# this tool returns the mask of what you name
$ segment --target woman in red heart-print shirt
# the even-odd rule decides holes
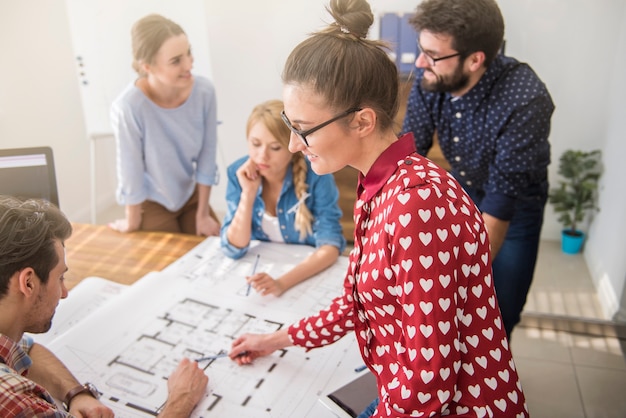
[[[330,344],[354,330],[364,362],[377,379],[379,403],[372,416],[377,417],[528,417],[528,411],[503,326],[493,286],[489,242],[481,214],[454,178],[435,164],[417,154],[411,133],[398,138],[394,133],[393,120],[398,108],[398,72],[379,42],[364,38],[374,19],[366,0],[332,0],[329,9],[336,22],[300,43],[288,57],[283,73],[284,120],[292,132],[289,148],[293,152],[303,152],[317,174],[332,173],[348,165],[360,171],[356,202],[354,207],[355,239],[342,294],[327,308],[284,329],[271,334],[245,334],[234,340],[230,357],[242,365],[287,346],[296,345],[310,349]]]

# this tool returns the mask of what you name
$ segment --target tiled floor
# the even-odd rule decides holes
[[[528,297],[525,309],[531,312],[538,312],[577,317],[600,319],[609,319],[604,317],[596,292],[582,254],[574,255],[562,253],[559,241],[542,241],[540,245],[540,251],[532,287]]]
[[[511,345],[531,416],[537,418],[626,418],[626,363],[624,355],[626,341],[611,337],[600,336],[601,332],[590,335],[533,327],[533,320],[525,320],[514,330]],[[571,256],[561,252],[559,242],[542,241],[535,277],[526,306],[525,313],[536,320],[542,316],[568,318],[571,326],[576,324],[576,317],[601,321],[605,320],[598,298],[582,255]],[[106,223],[124,215],[122,208],[112,208],[98,215],[98,223]]]
[[[626,341],[611,337],[573,333],[522,326],[518,326],[513,333],[511,345],[531,416],[535,418],[600,418],[609,417],[626,418],[626,363],[624,355]],[[582,255],[571,256],[561,252],[559,242],[543,241],[541,245],[537,269],[525,311],[533,316],[540,317],[544,314],[571,318],[572,323],[576,324],[576,317],[598,321],[605,320],[587,268]]]

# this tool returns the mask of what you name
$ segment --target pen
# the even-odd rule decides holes
[[[356,372],[360,372],[366,369],[367,367],[366,365],[362,365],[360,366],[355,368],[354,371]]]
[[[253,268],[251,274],[251,276],[255,274],[257,269],[258,263],[260,256],[260,254],[257,254]],[[248,283],[247,292],[246,290],[246,295],[247,297],[250,293],[251,287],[251,283]]]
[[[288,209],[287,214],[289,214],[296,211],[298,208],[310,195],[309,193],[305,192],[297,202],[292,207]]]
[[[219,353],[219,354],[208,356],[202,357],[195,360],[197,362],[207,361],[210,360],[214,360],[228,356],[228,353]],[[245,351],[240,353],[235,357],[239,357],[241,356],[249,354],[247,353],[249,352]]]
[[[228,353],[219,353],[219,354],[208,356],[196,359],[195,361],[198,362],[206,361],[211,360],[216,360],[216,359],[228,356]]]

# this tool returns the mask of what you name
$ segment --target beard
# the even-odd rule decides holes
[[[463,72],[462,66],[460,63],[455,69],[453,73],[446,75],[438,74],[429,69],[425,69],[424,72],[428,71],[436,77],[436,81],[430,81],[425,78],[422,78],[421,85],[424,90],[437,93],[455,92],[465,88],[469,82],[469,76]]]
[[[47,323],[43,324],[43,327],[41,333],[45,333],[49,331],[51,329],[52,325],[52,318],[50,318],[50,319]]]
[[[36,334],[40,334],[48,332],[51,329],[52,325],[52,317],[45,322],[40,322],[36,324],[32,325],[23,331],[31,333]]]

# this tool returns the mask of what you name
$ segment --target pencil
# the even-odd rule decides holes
[[[250,276],[253,276],[256,272],[260,256],[260,254],[257,254],[256,257],[255,262],[253,266],[252,272],[251,272]],[[250,293],[251,287],[251,283],[248,283],[247,292],[246,290],[246,295],[247,297]]]

